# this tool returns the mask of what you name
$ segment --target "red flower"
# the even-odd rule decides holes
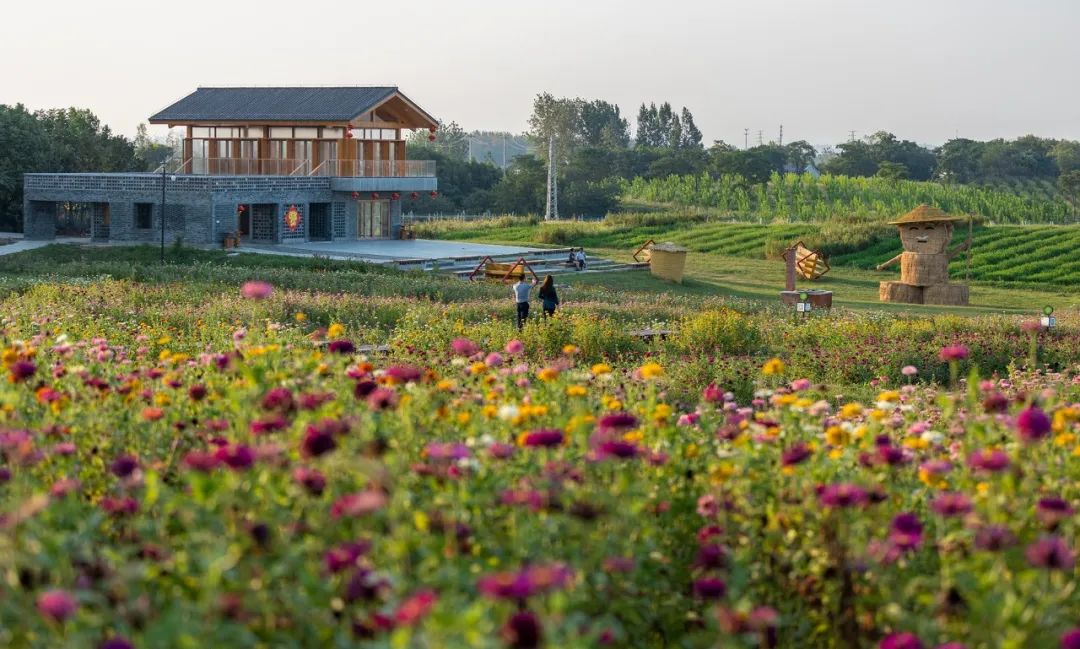
[[[1030,443],[1037,441],[1047,436],[1051,430],[1051,422],[1048,416],[1040,409],[1036,406],[1030,406],[1019,414],[1016,423],[1019,435],[1022,441]]]
[[[959,344],[954,344],[943,347],[940,352],[939,356],[942,361],[950,362],[963,360],[969,357],[969,350],[965,345]]]
[[[189,468],[196,471],[205,472],[209,472],[216,468],[220,465],[222,461],[216,454],[200,451],[190,451],[184,458],[183,463]]]
[[[388,501],[387,497],[383,492],[373,489],[344,495],[332,504],[330,513],[332,518],[337,519],[343,517],[356,517],[372,513],[386,506]]]
[[[398,399],[396,392],[390,389],[379,387],[374,390],[367,396],[366,401],[369,407],[373,410],[378,411],[391,410],[397,405]]]
[[[553,447],[561,445],[565,439],[565,435],[561,430],[555,429],[539,429],[526,434],[523,441],[523,445],[527,447]]]
[[[412,595],[403,602],[394,613],[394,619],[397,624],[409,626],[418,622],[429,613],[439,598],[434,591],[428,590],[422,590]]]
[[[293,473],[293,479],[304,487],[307,491],[313,495],[321,495],[325,489],[326,483],[326,478],[322,473],[315,469],[301,466],[296,468]]]

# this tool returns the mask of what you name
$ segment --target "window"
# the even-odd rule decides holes
[[[251,140],[245,140],[240,142],[240,156],[242,159],[253,160],[258,158],[257,152],[258,150],[257,141]]]
[[[260,126],[248,126],[247,129],[247,137],[252,138],[260,138],[264,137],[264,128]]]
[[[287,142],[280,140],[275,140],[270,142],[270,153],[269,157],[273,159],[287,159]]]
[[[233,148],[232,145],[232,141],[228,140],[219,140],[217,143],[217,158],[228,158],[232,157]]]
[[[343,137],[343,128],[338,128],[326,127],[322,129],[322,139],[339,139]]]
[[[293,131],[292,127],[270,127],[270,138],[287,139],[291,139],[293,136]]]
[[[134,203],[134,220],[136,229],[152,229],[153,203]]]
[[[314,139],[318,137],[318,129],[315,127],[296,127],[294,130],[296,138]]]
[[[319,157],[320,161],[337,160],[338,157],[337,152],[337,142],[327,141],[318,142],[319,150]]]
[[[192,127],[192,138],[210,138],[210,128],[206,127]]]

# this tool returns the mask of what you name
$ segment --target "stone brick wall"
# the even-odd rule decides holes
[[[43,201],[31,200],[27,198],[24,202],[24,237],[29,240],[51,240],[55,237],[57,203],[50,201]]]
[[[110,215],[108,203],[94,203],[91,208],[91,237],[92,241],[108,242],[110,235],[110,225],[109,221]]]
[[[346,202],[334,202],[331,207],[332,217],[332,236],[334,240],[345,239],[347,235],[347,228],[346,223],[348,210]]]

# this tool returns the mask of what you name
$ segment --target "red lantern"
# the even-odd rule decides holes
[[[428,139],[430,142],[434,142],[436,140],[436,136],[433,132],[432,134],[429,134]]]
[[[411,191],[410,198],[414,200],[416,200],[417,199],[419,195],[418,192],[414,192],[416,191],[412,192]]]
[[[433,190],[430,193],[431,198],[435,198],[438,196],[438,192]]]
[[[353,135],[351,126],[346,127],[344,138],[348,139],[352,139]]]
[[[374,192],[371,194],[371,198],[376,200],[379,199],[379,194]]]
[[[359,192],[357,192],[353,191],[351,196],[353,200],[359,200],[360,196]]]
[[[246,210],[246,206],[244,205],[238,205],[237,210],[237,212],[243,214]]]
[[[395,192],[391,194],[391,199],[394,200],[399,200],[400,198],[400,194],[396,192]]]

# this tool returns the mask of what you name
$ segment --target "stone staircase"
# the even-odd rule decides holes
[[[526,253],[491,255],[490,259],[496,263],[512,264],[523,257],[538,276],[550,275],[554,276],[563,275],[624,271],[647,268],[649,263],[623,263],[596,257],[588,257],[586,270],[580,272],[573,266],[566,264],[571,248],[536,250]],[[461,279],[468,279],[485,259],[485,255],[436,259],[397,260],[390,263],[402,270],[415,270],[441,273],[455,276]],[[484,273],[482,268],[476,274],[476,278],[483,278]]]

